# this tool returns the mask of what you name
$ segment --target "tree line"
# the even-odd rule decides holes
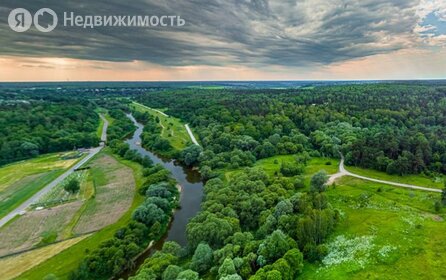
[[[40,154],[72,150],[78,148],[85,148],[96,147],[99,143],[99,139],[96,133],[99,123],[99,116],[94,112],[95,107],[90,101],[68,100],[57,101],[42,100],[29,100],[10,104],[0,103],[0,165],[11,162],[31,158]]]

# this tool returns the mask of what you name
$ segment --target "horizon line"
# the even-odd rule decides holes
[[[83,82],[90,83],[131,83],[179,83],[183,82],[185,83],[189,82],[193,83],[202,82],[348,82],[367,81],[371,82],[376,81],[446,81],[446,78],[408,78],[406,79],[307,79],[285,80],[274,79],[268,80],[267,79],[263,80],[209,80],[72,80],[74,81],[66,80],[59,80],[55,81],[51,80],[33,81],[34,80],[24,81],[0,81],[0,83],[79,83]]]

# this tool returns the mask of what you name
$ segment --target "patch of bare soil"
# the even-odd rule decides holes
[[[440,222],[444,221],[443,217],[442,217],[438,215],[433,215],[432,218],[434,221]]]

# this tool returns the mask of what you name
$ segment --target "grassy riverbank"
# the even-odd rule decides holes
[[[169,116],[164,115],[161,111],[153,109],[138,103],[133,102],[131,106],[136,110],[142,112],[147,112],[155,117],[159,118],[159,123],[162,128],[161,137],[169,141],[171,145],[175,150],[180,151],[182,150],[192,143],[185,127],[183,123],[179,119]]]
[[[82,158],[77,156],[74,152],[50,154],[40,156],[33,159],[18,162],[4,166],[0,168],[0,218],[6,215],[22,203],[31,197],[45,186],[54,180]]]

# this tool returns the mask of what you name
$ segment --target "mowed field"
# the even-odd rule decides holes
[[[57,254],[79,242],[88,237],[88,235],[83,236],[64,241],[27,252],[22,254],[0,259],[0,266],[2,269],[2,273],[0,279],[12,279],[18,276],[23,272],[23,268],[27,267],[31,267],[43,262],[52,256]]]
[[[78,235],[98,230],[117,221],[127,209],[131,206],[134,196],[136,185],[135,180],[132,173],[132,169],[121,164],[113,157],[105,154],[102,154],[90,164],[90,170],[95,188],[95,193],[94,198],[87,201],[82,213],[73,230],[73,235]]]
[[[61,240],[61,231],[70,222],[74,215],[81,206],[83,202],[77,201],[51,208],[38,211],[34,211],[28,212],[24,215],[13,220],[0,229],[0,256],[3,256],[31,249],[31,248],[49,244]]]
[[[36,158],[7,165],[0,168],[0,217],[4,216],[23,202],[25,201],[46,185],[55,179],[81,158],[69,159],[64,160],[63,157],[72,153],[66,153],[64,154],[52,154],[41,156]]]
[[[88,165],[90,169],[76,173],[71,177],[77,177],[81,179],[81,194],[73,197],[66,203],[60,198],[63,193],[63,182],[44,198],[42,204],[55,201],[62,201],[60,205],[49,206],[42,210],[29,212],[22,216],[18,217],[0,229],[0,257],[32,249],[45,247],[53,243],[99,231],[104,228],[115,223],[123,217],[132,205],[136,189],[136,184],[132,168],[121,163],[114,157],[106,152],[100,152]],[[30,269],[50,258],[52,254],[45,259],[26,267]],[[58,254],[57,250],[49,250]],[[15,267],[9,269],[15,272]],[[24,254],[29,254],[33,250]]]
[[[89,165],[91,166],[90,173],[86,183],[89,184],[95,184],[95,194],[80,207],[71,220],[61,231],[61,235],[67,238],[75,236],[75,232],[96,230],[98,224],[102,224],[102,228],[76,243],[48,256],[45,260],[31,263],[27,266],[27,270],[22,272],[16,279],[41,279],[50,274],[54,274],[60,279],[67,279],[70,272],[79,265],[80,260],[85,256],[87,250],[90,251],[95,249],[99,245],[101,241],[111,238],[119,228],[128,223],[134,208],[135,208],[142,202],[143,198],[135,190],[143,184],[142,167],[138,164],[114,156],[105,149],[105,150],[96,156]],[[122,191],[120,194],[109,201],[106,193],[109,188],[115,189],[117,186],[110,186],[114,180],[119,180],[122,184],[122,190],[126,190],[125,195]],[[103,218],[106,222],[99,221]],[[125,174],[119,170],[125,170]],[[132,186],[131,191],[128,185]],[[122,206],[127,204],[127,208]],[[117,170],[122,173],[116,173]]]
[[[161,136],[169,141],[173,148],[179,151],[183,150],[185,148],[192,143],[185,127],[183,123],[178,119],[171,116],[167,117],[160,113],[155,110],[141,104],[135,102],[131,105],[138,111],[143,112],[147,112],[154,116],[159,118],[160,122],[160,126],[162,127],[162,131]]]
[[[446,226],[444,209],[441,213],[434,212],[434,202],[439,199],[439,194],[405,189],[369,182],[349,177],[339,179],[335,187],[330,187],[327,192],[330,202],[335,208],[340,210],[341,219],[336,231],[328,242],[329,253],[320,264],[307,264],[304,268],[302,279],[425,279],[446,279],[446,267],[443,265],[446,261],[444,238]]]

